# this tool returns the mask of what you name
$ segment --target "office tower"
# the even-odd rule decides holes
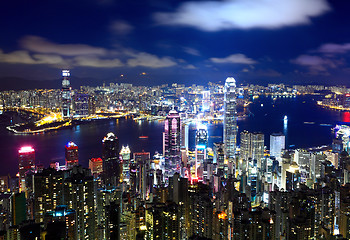
[[[65,155],[66,169],[70,169],[74,166],[78,165],[78,147],[74,142],[70,141],[65,146]]]
[[[120,152],[120,156],[122,161],[123,173],[123,180],[129,182],[130,174],[130,158],[131,152],[129,146],[122,146],[122,148]]]
[[[137,181],[136,186],[136,190],[139,194],[143,200],[144,200],[149,197],[149,195],[152,191],[151,192],[153,184],[153,183],[150,170],[151,170],[150,165],[150,153],[148,152],[137,152],[139,153],[134,153],[134,162],[136,165],[137,172],[136,173],[136,177]]]
[[[35,151],[32,147],[28,146],[25,146],[18,150],[19,156],[19,177],[20,191],[25,191],[26,187],[26,183],[25,178],[26,180],[26,174],[28,171],[31,172],[35,172]]]
[[[189,125],[185,123],[182,123],[181,130],[181,147],[185,147],[188,151],[189,143]]]
[[[251,161],[256,162],[256,167],[261,168],[261,162],[264,156],[264,134],[260,133],[251,133],[245,130],[245,131],[241,132],[240,137],[241,137],[240,150],[240,158],[242,161],[242,166],[240,166],[240,170],[245,170],[248,165],[248,161],[253,160]]]
[[[70,70],[62,70],[62,78],[63,76],[62,85],[62,98],[61,102],[62,106],[61,105],[62,113],[62,117],[65,118],[69,118],[71,115],[71,96],[70,77]]]
[[[89,115],[89,95],[87,94],[80,93],[76,93],[74,96],[74,116],[77,117],[85,117]]]
[[[223,177],[224,175],[225,164],[224,151],[224,144],[219,142],[218,143],[214,143],[214,155],[213,162],[217,164],[217,174],[219,177]]]
[[[181,165],[180,148],[180,131],[181,123],[179,114],[175,110],[171,110],[167,116],[165,120],[164,130],[163,137],[163,154],[165,158],[165,175],[167,179],[171,176],[176,172],[180,172]]]
[[[233,160],[235,157],[236,145],[237,132],[238,130],[237,123],[236,100],[236,83],[234,77],[227,77],[224,88],[224,133],[225,155],[225,159],[229,159]]]
[[[103,171],[103,160],[100,158],[91,158],[89,161],[89,169],[91,170],[92,176],[93,174],[94,178],[97,178]]]
[[[271,135],[270,136],[270,156],[274,156],[279,162],[281,162],[281,158],[282,150],[285,149],[285,136],[281,133],[275,133]]]
[[[210,91],[202,91],[202,110],[203,112],[206,111],[210,110],[210,102],[211,104],[210,97]]]
[[[197,126],[197,128],[195,140],[195,151],[196,171],[195,176],[197,180],[198,178],[203,179],[203,175],[199,176],[198,172],[198,168],[203,169],[204,165],[205,161],[206,163],[207,155],[208,135],[207,126],[203,124],[199,123]],[[204,171],[199,171],[202,172]]]
[[[117,137],[111,132],[107,134],[107,136],[102,140],[103,144],[102,154],[103,166],[103,177],[104,183],[106,188],[110,189],[115,188],[119,180],[120,175],[119,173],[120,169],[118,165],[119,165],[119,141]]]

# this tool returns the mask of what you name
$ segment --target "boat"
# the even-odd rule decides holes
[[[304,122],[304,124],[315,124],[315,122]]]
[[[139,136],[139,139],[148,139],[148,136]]]
[[[320,124],[320,126],[332,126],[332,124]]]
[[[284,121],[287,121],[288,119],[287,115],[284,116]]]

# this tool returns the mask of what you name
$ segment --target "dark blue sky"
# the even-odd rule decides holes
[[[0,77],[19,77],[34,80],[51,80],[60,78],[60,68],[70,68],[73,76],[80,78],[95,78],[97,84],[107,81],[130,82],[136,84],[150,85],[176,82],[188,84],[224,81],[227,76],[234,76],[238,82],[263,84],[281,82],[292,84],[310,83],[317,84],[340,84],[349,85],[350,61],[350,44],[349,17],[350,2],[343,0],[328,1],[324,0],[220,0],[213,1],[143,0],[118,1],[114,0],[53,0],[47,1],[35,0],[29,1],[13,0],[0,2],[1,13],[0,18]]]

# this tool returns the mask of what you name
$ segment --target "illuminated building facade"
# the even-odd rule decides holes
[[[62,78],[63,76],[62,85],[62,104],[61,108],[62,110],[62,116],[63,118],[67,118],[71,117],[71,95],[70,76],[70,70],[62,70]]]
[[[22,147],[18,152],[19,156],[19,179],[20,189],[21,191],[25,191],[26,185],[26,180],[25,182],[26,174],[29,170],[30,171],[33,173],[35,172],[35,151],[32,147],[28,146],[24,146],[26,147]]]
[[[255,161],[258,168],[261,168],[261,162],[264,156],[264,134],[260,133],[251,133],[245,130],[246,131],[241,132],[240,137],[241,137],[240,148],[240,159],[242,160],[242,164],[246,166],[248,166],[246,162],[250,160]],[[243,170],[244,166],[243,168],[240,168]]]
[[[203,91],[202,94],[202,109],[203,113],[205,111],[209,111],[210,109],[210,103],[211,105],[210,96],[210,91]]]
[[[74,96],[74,116],[77,117],[85,117],[89,115],[89,95],[87,94],[80,93],[76,93]]]
[[[197,128],[195,140],[195,158],[196,164],[195,175],[196,179],[202,179],[203,177],[203,171],[204,163],[206,162],[207,158],[208,135],[207,126],[203,124],[199,123],[197,126]]]
[[[274,156],[279,162],[281,162],[281,158],[282,150],[285,149],[285,135],[284,135],[281,133],[275,133],[271,135],[270,136],[270,156]]]
[[[100,175],[103,171],[103,162],[101,158],[91,158],[89,161],[89,168],[94,177],[96,177]]]
[[[237,133],[238,129],[237,124],[236,99],[236,80],[232,77],[227,77],[224,88],[224,133],[225,155],[225,159],[235,159],[236,143]]]
[[[74,142],[70,141],[65,146],[65,157],[66,169],[70,169],[74,166],[78,165],[79,164],[78,159],[78,147]]]
[[[181,165],[180,146],[180,139],[181,123],[179,114],[175,110],[171,110],[167,116],[165,122],[163,137],[163,152],[165,159],[165,174],[166,178],[173,175],[176,172],[180,172]]]
[[[123,171],[122,169],[123,175],[123,181],[127,181],[128,183],[130,176],[130,158],[131,152],[129,146],[122,146],[122,148],[120,152],[120,158],[121,156]]]
[[[119,142],[118,138],[114,135],[115,134],[111,132],[107,134],[107,135],[102,141],[102,149],[103,171],[103,180],[106,188],[110,189],[116,187],[120,175],[119,172],[120,171],[119,164]]]

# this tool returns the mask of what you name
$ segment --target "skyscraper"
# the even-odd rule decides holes
[[[202,111],[205,112],[203,111],[208,111],[210,108],[210,91],[202,91],[203,98],[202,99]]]
[[[70,79],[69,81],[70,74],[70,70],[62,70],[62,78],[63,76],[62,85],[62,117],[65,118],[69,118],[71,114],[71,108],[70,110],[71,100],[71,96]]]
[[[228,77],[226,80],[224,90],[224,133],[225,155],[225,159],[234,159],[235,155],[236,147],[236,140],[238,128],[237,129],[236,106],[236,80],[232,77]]]
[[[26,173],[29,171],[35,172],[35,151],[32,147],[28,146],[25,146],[18,150],[19,156],[19,177],[20,189],[21,191],[25,191],[26,186],[25,181]]]
[[[196,173],[195,171],[196,178],[200,178],[204,177],[202,175],[204,174],[199,174],[199,172],[203,172],[203,170],[198,172],[198,168],[203,169],[204,164],[207,158],[207,151],[206,153],[208,142],[208,135],[207,126],[201,123],[197,125],[197,128],[195,140],[195,151],[196,169]]]
[[[70,141],[65,146],[65,155],[66,169],[71,169],[73,166],[78,165],[78,147],[74,142]]]
[[[240,158],[244,161],[249,159],[250,158],[257,161],[260,168],[259,163],[263,157],[264,155],[264,134],[260,133],[251,133],[245,130],[245,131],[241,132],[240,137],[241,135],[240,152]]]
[[[107,134],[107,136],[102,140],[103,144],[102,154],[103,166],[103,178],[106,188],[114,188],[119,180],[118,177],[120,176],[119,171],[120,170],[118,165],[119,163],[119,141],[117,137],[111,132]]]
[[[179,114],[175,110],[171,110],[167,116],[165,122],[163,137],[163,152],[165,159],[165,173],[166,177],[172,176],[176,172],[180,172],[181,165],[180,148],[180,137],[181,123]]]
[[[281,153],[282,149],[285,149],[285,136],[281,133],[275,133],[271,135],[270,136],[270,156],[274,156],[280,163],[281,161]]]

